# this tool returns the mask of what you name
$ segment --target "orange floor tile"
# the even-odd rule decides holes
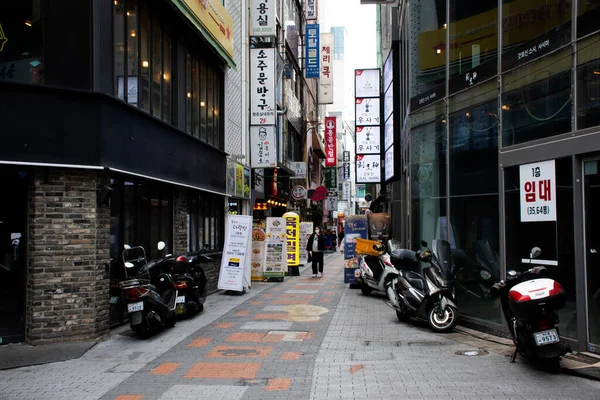
[[[166,375],[170,374],[178,368],[181,364],[182,363],[163,363],[151,371],[150,373],[156,375]]]
[[[144,395],[120,395],[115,398],[115,400],[142,400],[143,396]]]
[[[226,342],[252,342],[269,343],[273,343],[280,342],[283,336],[282,334],[274,334],[270,335],[266,333],[253,333],[239,332],[235,332],[225,339]]]
[[[227,329],[233,326],[235,324],[233,323],[224,322],[216,325],[216,328],[225,329]]]
[[[214,339],[211,338],[198,338],[194,340],[187,346],[192,347],[203,347],[209,343]]]
[[[282,360],[296,360],[300,359],[300,358],[303,353],[297,352],[286,352],[282,354],[281,359]]]
[[[250,314],[250,311],[248,310],[241,310],[243,311],[238,311],[233,315],[238,316],[246,316]]]
[[[268,384],[265,388],[265,391],[269,391],[288,390],[291,383],[291,378],[275,378],[273,379],[269,379]]]
[[[261,313],[253,316],[252,319],[261,320],[271,320],[275,319],[276,320],[280,319],[284,319],[289,315],[286,313]]]
[[[202,362],[194,365],[184,376],[186,378],[212,378],[235,379],[254,379],[262,363],[218,363]]]
[[[273,347],[265,347],[243,346],[217,346],[207,354],[205,358],[211,359],[212,358],[241,359],[239,358],[267,358],[272,351]]]

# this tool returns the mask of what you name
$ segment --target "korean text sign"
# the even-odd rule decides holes
[[[275,167],[277,162],[276,157],[276,144],[275,125],[269,126],[250,126],[251,144],[251,164],[252,168]]]
[[[381,150],[380,141],[380,127],[378,126],[366,127],[368,126],[356,126],[356,154],[380,154]]]
[[[252,0],[250,8],[251,20],[251,36],[276,36],[276,18],[275,1],[271,0]]]
[[[321,70],[319,82],[318,93],[319,104],[333,104],[334,100],[333,91],[333,77],[332,73],[333,63],[333,33],[322,33],[321,35],[320,52]]]
[[[275,125],[276,118],[275,77],[275,65],[276,61],[274,48],[255,48],[250,50],[251,78],[250,86],[251,86],[251,114],[250,125]]]
[[[317,0],[306,0],[306,19],[309,20],[313,20],[317,19],[318,8],[317,4]]]
[[[286,220],[287,242],[287,262],[288,266],[295,266],[299,265],[300,261],[300,226],[299,215],[293,212],[288,212],[282,215]]]
[[[520,166],[520,198],[521,220],[523,222],[556,221],[556,189],[555,160],[549,160]]]
[[[252,216],[232,215],[227,215],[225,241],[218,283],[218,289],[227,290],[242,291],[244,286],[244,278],[246,265],[249,260],[249,255],[252,224]]]
[[[267,217],[266,230],[266,261],[264,275],[266,277],[279,277],[284,276],[287,266],[286,257],[287,259],[287,243],[286,220],[285,218],[277,217]]]
[[[305,56],[306,62],[306,78],[319,78],[320,74],[320,59],[319,61],[320,53],[320,41],[319,24],[306,24],[305,38],[306,41],[305,46],[306,52]]]
[[[356,125],[365,126],[376,126],[380,125],[381,120],[380,115],[380,98],[356,98],[355,111]]]
[[[336,128],[336,117],[325,117],[325,150],[326,156],[325,167],[334,167],[337,165]]]
[[[377,183],[381,181],[381,159],[379,154],[375,155],[356,155],[356,183]]]

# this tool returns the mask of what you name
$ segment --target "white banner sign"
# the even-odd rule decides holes
[[[318,94],[319,104],[333,104],[333,78],[332,74],[333,60],[333,33],[321,33],[321,44],[320,42],[321,50],[321,61],[320,68],[321,70],[318,89],[319,90]]]
[[[263,226],[257,224],[253,227],[251,236],[252,240],[251,268],[251,275],[252,279],[258,280],[263,278],[263,272],[266,258],[265,245],[266,234]]]
[[[550,160],[536,163],[520,165],[520,196],[521,218],[522,223],[523,222],[556,221],[556,191],[555,160]]]
[[[356,154],[378,154],[381,152],[380,139],[380,127],[364,127],[356,126]]]
[[[295,174],[292,178],[300,178],[302,179],[306,178],[307,164],[306,162],[294,161],[292,161],[290,166],[292,170],[293,170]]]
[[[251,36],[276,36],[276,17],[275,2],[271,0],[252,0],[250,7],[251,29]]]
[[[365,126],[370,125],[380,125],[380,98],[356,98],[355,112],[356,124],[357,125]]]
[[[283,276],[287,268],[287,242],[286,219],[279,217],[267,217],[266,230],[266,261],[264,273],[264,277],[275,276]]]
[[[326,211],[336,211],[337,213],[338,203],[338,197],[336,196],[328,196],[325,202],[324,203],[324,207]]]
[[[275,48],[254,48],[250,50],[250,69],[251,102],[250,106],[251,112],[250,125],[275,125],[276,119],[276,109],[275,86],[276,83],[275,74],[276,67]]]
[[[387,181],[393,178],[394,174],[394,148],[392,145],[385,153],[385,162],[384,166],[385,168],[385,181]]]
[[[276,152],[276,143],[275,126],[271,125],[271,126],[250,126],[251,146],[251,168],[275,167],[277,165]]]
[[[385,123],[384,132],[384,143],[385,149],[388,149],[394,142],[394,129],[393,118],[389,118]]]
[[[317,0],[306,0],[305,6],[306,8],[306,20],[313,20],[317,19],[318,11],[318,9]]]
[[[393,85],[388,88],[384,95],[384,120],[388,119],[389,117],[393,112]]]
[[[313,232],[313,222],[301,222],[300,225],[300,264],[303,265],[308,262],[308,253],[306,249],[307,244],[310,237]]]
[[[351,182],[344,182],[342,183],[341,200],[350,201],[351,191]]]
[[[379,73],[379,69],[356,69],[355,72],[355,98],[366,97],[380,97]]]
[[[381,181],[381,164],[380,155],[356,155],[356,183],[376,183]]]
[[[236,215],[227,215],[225,234],[225,243],[222,257],[220,273],[218,283],[218,289],[224,290],[243,291],[244,287],[245,266],[249,265],[249,253],[251,241],[252,220],[252,216]]]

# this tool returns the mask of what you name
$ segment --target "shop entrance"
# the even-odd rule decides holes
[[[26,258],[27,214],[27,173],[11,169],[0,169],[0,180],[5,188],[11,188],[0,197],[0,344],[14,343],[24,341],[25,301]]]
[[[600,159],[584,162],[584,198],[586,245],[585,249],[586,253],[586,269],[587,313],[588,341],[588,349],[593,352],[600,353],[600,205]]]

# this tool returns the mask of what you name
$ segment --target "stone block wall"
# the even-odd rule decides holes
[[[110,210],[107,205],[97,206],[97,190],[100,186],[109,184],[108,176],[101,171],[57,168],[39,168],[33,173],[29,194],[29,216],[28,271],[26,301],[26,341],[35,344],[96,339],[105,336],[109,329],[108,316],[109,282],[106,268],[109,263],[110,219]]]

